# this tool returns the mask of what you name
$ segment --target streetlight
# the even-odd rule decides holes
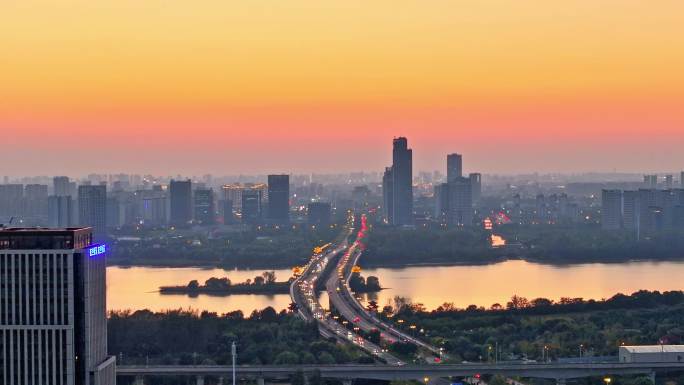
[[[584,348],[583,344],[580,344],[579,347],[579,357],[582,358],[583,354],[583,348]]]
[[[612,381],[613,380],[609,377],[605,377],[603,380],[606,385],[610,385],[610,384]]]
[[[236,355],[237,357],[236,348],[236,344],[234,340],[231,345],[232,365],[232,381],[233,385],[236,385]]]

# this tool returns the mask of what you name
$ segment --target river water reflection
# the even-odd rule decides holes
[[[503,305],[515,294],[530,298],[544,297],[557,300],[561,297],[578,297],[597,299],[610,297],[617,293],[629,294],[640,289],[657,290],[683,290],[684,262],[636,262],[620,264],[586,264],[566,266],[554,266],[518,261],[508,261],[497,264],[476,266],[418,266],[394,269],[390,268],[367,269],[362,272],[364,276],[377,275],[383,287],[389,288],[371,296],[382,306],[390,303],[395,296],[409,297],[413,302],[423,303],[428,309],[433,309],[445,302],[452,302],[460,308],[473,304],[488,307],[495,302]],[[213,311],[221,313],[241,309],[246,315],[255,309],[272,306],[278,310],[285,309],[291,301],[288,295],[236,295],[223,297],[205,296],[191,297],[184,295],[161,295],[155,291],[159,286],[185,284],[194,278],[203,283],[207,278],[228,276],[235,283],[261,274],[261,270],[235,270],[183,268],[108,267],[108,309],[144,309],[159,310],[173,308],[188,308]],[[278,280],[284,280],[292,273],[288,270],[275,270]],[[327,300],[324,295],[322,302],[326,304]]]

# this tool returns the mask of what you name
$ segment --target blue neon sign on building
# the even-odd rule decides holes
[[[106,246],[103,244],[99,245],[97,245],[89,247],[88,250],[89,256],[91,257],[103,254],[106,252]]]

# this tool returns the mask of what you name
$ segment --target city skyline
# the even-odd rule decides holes
[[[656,6],[625,1],[554,3],[528,0],[514,4],[388,3],[365,4],[336,1],[312,7],[307,1],[254,5],[210,1],[199,8],[177,0],[154,4],[76,1],[68,6],[32,1],[3,5],[3,43],[7,53],[0,76],[0,129],[10,132],[0,162],[13,162],[12,175],[105,172],[167,173],[169,169],[185,174],[233,172],[260,173],[297,169],[307,173],[381,169],[390,159],[380,148],[392,137],[408,136],[415,151],[415,169],[441,169],[442,154],[457,150],[483,173],[618,171],[650,172],[683,167],[684,155],[677,144],[684,140],[682,102],[684,54],[673,48],[684,44],[681,2],[663,2]]]

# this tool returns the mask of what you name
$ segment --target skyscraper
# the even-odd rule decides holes
[[[447,155],[447,182],[454,181],[463,176],[462,169],[462,155],[460,154],[455,153]]]
[[[391,204],[386,204],[386,218],[389,224],[401,226],[413,224],[413,201],[412,168],[412,150],[408,148],[407,139],[403,137],[393,139],[393,163],[390,169],[386,170],[385,177],[391,176],[391,180],[383,178],[383,187],[387,189],[383,193],[386,199],[391,200]]]
[[[392,167],[386,167],[385,171],[383,175],[382,183],[383,197],[383,205],[384,217],[387,224],[394,224],[394,195],[393,172]]]
[[[434,215],[436,220],[440,222],[446,222],[449,214],[449,183],[442,183],[434,186],[435,210]]]
[[[24,192],[24,186],[21,184],[2,184],[0,187],[0,219],[0,224],[4,218],[8,219],[11,217],[18,217],[22,215],[22,211]]]
[[[192,183],[190,180],[182,181],[171,180],[169,186],[170,208],[170,223],[177,226],[187,225],[192,219]]]
[[[482,189],[482,177],[480,173],[470,173],[468,178],[470,182],[472,190],[472,199],[473,203],[477,203],[480,201]]]
[[[684,188],[684,172],[683,170],[680,174],[680,187],[683,188]]]
[[[469,178],[460,177],[448,183],[448,190],[449,198],[448,205],[449,209],[448,224],[455,227],[466,227],[472,225],[474,213],[472,199],[472,187]]]
[[[617,189],[609,190],[604,189],[602,192],[602,198],[601,221],[602,229],[607,230],[617,230],[621,229],[622,225],[623,196],[622,191]]]
[[[280,224],[285,224],[289,223],[289,175],[268,175],[268,218],[271,223]]]
[[[242,192],[242,211],[241,209],[242,221],[245,224],[249,224],[253,225],[261,222],[262,206],[262,196],[263,190],[254,188],[245,188]]]
[[[92,227],[92,231],[95,236],[106,235],[106,227],[107,223],[106,219],[107,193],[105,185],[82,185],[78,187],[78,223],[82,226]]]
[[[75,228],[56,230],[29,228],[0,229],[0,279],[3,289],[0,294],[0,382],[5,385],[115,385],[115,358],[107,355],[105,245],[93,245],[91,228]]]
[[[24,189],[24,202],[23,215],[25,219],[25,223],[29,223],[32,225],[38,225],[43,226],[47,224],[48,208],[48,186],[41,184],[27,184]]]
[[[669,174],[665,176],[665,187],[666,189],[670,189],[673,188],[674,184],[674,178],[672,174]]]
[[[194,195],[194,202],[195,220],[204,225],[211,225],[215,224],[215,207],[213,190],[209,188],[210,189],[196,189]]]
[[[73,218],[73,199],[69,196],[58,196],[54,195],[48,197],[48,226],[55,228],[64,228],[73,226],[75,222]]]
[[[644,175],[644,182],[645,188],[656,188],[658,183],[658,177],[655,173],[650,175]]]
[[[639,200],[639,191],[623,191],[623,227],[628,230],[638,232],[640,219],[639,217],[640,213]]]

